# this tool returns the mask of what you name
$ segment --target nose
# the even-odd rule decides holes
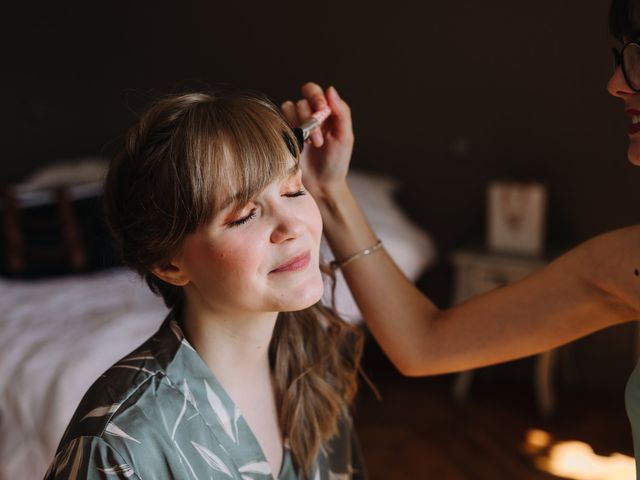
[[[301,219],[291,212],[286,212],[281,212],[277,217],[275,225],[271,234],[271,242],[277,244],[296,239],[300,237],[304,230],[304,224]]]
[[[621,98],[623,99],[636,93],[629,86],[625,78],[621,67],[617,67],[607,83],[607,88],[610,94],[615,97]]]

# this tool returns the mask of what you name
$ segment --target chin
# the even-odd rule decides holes
[[[627,155],[628,153],[628,159],[631,164],[638,166],[640,166],[640,138],[636,138],[632,137],[629,145]]]
[[[282,299],[283,301],[279,311],[299,311],[310,307],[318,302],[322,298],[324,291],[324,284],[321,275],[317,275],[317,278],[310,280],[299,286],[288,291],[286,297]]]

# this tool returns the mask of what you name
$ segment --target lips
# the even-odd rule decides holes
[[[283,263],[279,266],[269,273],[278,273],[296,271],[306,268],[309,263],[311,258],[310,251],[307,251],[302,253],[288,259]]]

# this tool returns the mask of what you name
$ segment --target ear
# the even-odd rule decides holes
[[[177,286],[186,286],[190,281],[190,277],[184,268],[181,261],[177,259],[172,259],[172,260],[162,263],[151,269],[151,272],[160,279],[170,284]]]

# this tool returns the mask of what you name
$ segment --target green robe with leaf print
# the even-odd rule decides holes
[[[212,479],[267,480],[273,478],[290,480],[302,478],[293,465],[291,453],[285,446],[281,471],[274,477],[257,440],[236,406],[201,358],[185,338],[171,312],[158,332],[140,347],[113,366],[94,383],[81,402],[59,445],[56,455],[44,480],[79,479]],[[350,419],[345,417],[338,425],[338,432],[321,450],[312,468],[310,480],[341,480],[365,478],[359,450]]]

